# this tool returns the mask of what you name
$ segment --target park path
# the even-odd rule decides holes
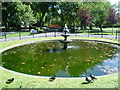
[[[3,38],[0,38],[0,42],[10,41],[14,40],[27,39],[34,38],[47,37],[60,37],[62,33],[63,32],[47,32],[49,33],[44,33],[33,35],[23,36],[19,37],[15,37],[5,38],[7,39]],[[113,39],[120,39],[120,36],[116,36],[118,37],[111,35],[98,35],[84,34],[77,34],[67,33],[71,36],[69,37],[73,36],[78,37],[89,37],[100,38]]]

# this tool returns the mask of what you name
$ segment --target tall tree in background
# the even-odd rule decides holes
[[[77,19],[77,14],[78,8],[77,10],[78,6],[78,3],[76,2],[61,2],[58,4],[59,10],[59,15],[61,22],[62,27],[65,23],[66,24],[70,27],[68,28],[71,28],[71,26],[75,25],[74,21],[75,23],[78,18]]]
[[[95,2],[91,4],[92,7],[91,14],[93,18],[92,21],[94,24],[100,28],[100,31],[104,31],[102,30],[102,26],[106,23],[108,15],[108,14],[110,7],[110,3],[108,2]]]
[[[115,9],[112,9],[112,7],[109,11],[108,22],[106,22],[110,25],[114,25],[113,24],[117,23],[117,17]]]
[[[45,17],[47,12],[49,11],[49,7],[53,5],[53,6],[56,5],[56,2],[33,2],[31,5],[32,9],[36,14],[37,12],[39,16],[38,20],[39,19],[37,23],[37,27],[38,26],[42,27],[44,25],[44,21],[43,21]]]
[[[30,6],[31,5],[26,5],[21,2],[11,2],[7,3],[9,2],[4,2],[3,5],[2,11],[3,9],[2,13],[3,12],[2,16],[3,18],[3,24],[5,25],[6,29],[10,29],[7,27],[14,26],[12,27],[16,27],[17,30],[19,30],[21,25],[25,25],[25,26],[35,23],[36,20],[35,19],[33,15],[33,12]]]
[[[83,29],[83,25],[85,30],[86,28],[87,27],[85,26],[90,25],[92,17],[91,16],[89,13],[89,10],[88,9],[84,9],[80,11],[79,10],[78,15],[79,16],[81,23],[81,30]]]
[[[6,2],[2,3],[2,25],[4,25],[7,31],[9,29],[10,25],[10,19],[12,18],[12,14],[16,12],[15,10],[15,6],[18,4],[15,4],[11,6],[12,2]]]
[[[25,4],[18,5],[16,6],[16,11],[17,11],[17,13],[15,13],[14,18],[17,24],[18,23],[18,26],[20,24],[20,25],[24,25],[25,27],[29,25],[31,25],[34,24],[36,22],[36,20],[33,14],[33,12],[31,8],[30,5],[25,5]],[[18,19],[20,19],[18,20]],[[19,21],[19,22],[18,22]]]
[[[7,8],[9,4],[10,3],[2,3],[2,26],[5,26],[6,29],[10,28],[8,26],[8,21],[9,23],[8,18],[8,14],[9,14],[7,10]]]
[[[57,3],[55,4],[50,6],[49,9],[49,10],[46,14],[45,21],[48,25],[48,26],[52,24],[59,24],[59,14],[58,7]]]
[[[79,19],[81,23],[81,29],[86,29],[86,26],[89,25],[89,26],[93,24],[99,27],[101,32],[102,30],[102,26],[107,23],[105,22],[108,20],[110,24],[112,21],[113,23],[114,14],[109,14],[111,13],[115,13],[114,10],[109,11],[110,7],[110,3],[106,2],[29,2],[22,2],[18,1],[20,2],[4,2],[2,6],[3,13],[2,15],[3,19],[3,23],[6,28],[9,28],[9,26],[14,26],[15,24],[17,28],[18,27],[21,25],[25,25],[25,26],[34,24],[36,21],[36,26],[42,27],[44,24],[45,23],[46,25],[50,23],[51,19],[52,19],[54,24],[58,24],[59,25],[64,26],[64,24],[67,24],[71,29],[71,26],[76,26],[76,22],[78,25]],[[77,16],[78,14],[79,16],[79,17]],[[109,17],[109,21],[108,18],[108,16]]]
[[[117,15],[115,9],[111,8],[110,7],[108,19],[107,22],[107,24],[112,26],[112,35],[113,33],[113,25],[117,23]]]

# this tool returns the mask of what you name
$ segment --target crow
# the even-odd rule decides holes
[[[90,74],[90,76],[92,80],[97,79],[96,77]]]
[[[86,81],[89,83],[93,81],[87,77],[86,76]]]
[[[56,79],[56,75],[52,76],[54,77],[49,78],[49,82],[50,80],[51,82],[55,80]]]
[[[23,90],[23,88],[24,87],[20,86],[19,90]]]
[[[11,78],[7,80],[6,83],[8,84],[14,81],[14,78]]]

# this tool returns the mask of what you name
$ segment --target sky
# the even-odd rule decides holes
[[[113,6],[113,4],[118,4],[118,3],[120,0],[109,0]]]

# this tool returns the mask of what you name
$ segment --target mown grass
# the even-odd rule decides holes
[[[19,74],[15,74],[11,72],[1,69],[0,68],[0,73],[2,73],[2,81],[0,90],[2,88],[19,88],[21,84],[24,88],[118,88],[118,75],[117,73],[111,74],[107,76],[98,77],[98,78],[96,81],[95,79],[93,83],[85,84],[81,84],[85,82],[86,82],[85,79],[86,78],[70,79],[57,79],[57,78],[52,82],[47,81],[50,79],[48,78],[32,77],[28,76],[24,76]],[[10,78],[15,78],[15,79],[12,83],[8,84],[6,84],[6,80]]]
[[[119,34],[118,30],[119,32],[120,30],[119,28],[103,28],[103,32],[100,31],[99,28],[93,28],[93,30],[76,30],[75,33],[80,33],[89,34],[87,33],[94,35],[116,35],[116,29],[117,31],[118,36]]]
[[[7,39],[8,38],[13,37],[19,37],[19,35],[22,36],[26,36],[31,35],[30,32],[19,32],[21,33],[17,32],[10,32],[6,34]],[[5,38],[4,34],[3,36],[0,36],[0,38]]]
[[[1,77],[0,80],[1,86],[0,84],[0,89],[3,88],[19,88],[21,84],[24,88],[118,88],[118,73],[112,74],[106,76],[100,77],[99,76],[97,81],[96,79],[93,83],[86,84],[83,84],[81,83],[86,82],[85,79],[86,78],[70,79],[56,79],[55,81],[51,82],[48,81],[48,78],[33,77],[21,75],[22,74],[18,74],[11,72],[10,72],[1,68],[0,69],[0,73]],[[40,38],[28,39],[18,40],[3,42],[1,42],[2,46],[1,48],[0,46],[0,49],[4,49],[3,48],[11,46],[17,44],[28,42],[44,40],[59,39],[64,39],[61,37],[43,37],[45,38]],[[106,41],[115,43],[119,43],[118,42],[117,40],[112,40],[97,38],[98,39],[94,38],[90,38],[86,37],[86,38],[69,37],[69,39],[82,39],[97,40]],[[12,83],[8,84],[6,84],[6,80],[10,78],[15,78],[15,79]]]

